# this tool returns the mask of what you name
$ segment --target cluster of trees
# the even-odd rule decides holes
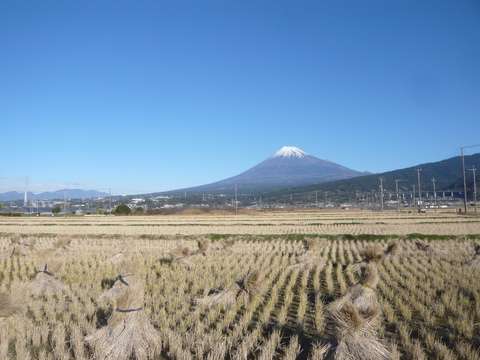
[[[128,215],[132,213],[132,212],[131,208],[127,205],[125,204],[121,204],[116,207],[114,213],[118,215]],[[56,215],[60,213],[62,210],[59,206],[52,208],[52,213]],[[135,214],[143,213],[143,208],[140,207],[135,209]]]
[[[132,213],[132,209],[127,205],[126,204],[122,204],[117,206],[114,213],[118,215],[128,215]],[[133,210],[134,215],[135,214],[140,215],[144,213],[144,209],[142,207],[138,207]]]

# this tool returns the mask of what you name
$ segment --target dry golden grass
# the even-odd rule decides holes
[[[0,218],[0,233],[8,234],[13,233],[29,235],[43,233],[49,233],[63,235],[116,235],[120,236],[163,235],[240,234],[267,235],[304,234],[337,235],[342,234],[406,235],[412,233],[443,235],[457,235],[480,234],[480,219],[442,213],[412,214],[391,212],[341,211],[323,212],[317,211],[292,212],[279,212],[231,215],[216,215],[212,214],[127,217],[56,217]]]
[[[16,233],[26,240],[36,239],[35,250],[22,256],[0,259],[0,294],[13,294],[16,283],[34,283],[42,254],[49,253],[62,236],[68,235],[72,239],[68,251],[61,254],[62,268],[54,277],[64,285],[58,293],[23,297],[25,306],[13,306],[0,325],[0,359],[89,359],[106,357],[110,354],[133,354],[139,358],[165,359],[319,359],[332,355],[335,344],[358,345],[354,330],[366,331],[365,339],[378,341],[378,352],[387,349],[392,359],[479,359],[480,287],[477,269],[468,265],[476,253],[476,243],[464,236],[479,233],[476,219],[414,214],[409,215],[357,213],[315,213],[306,212],[231,216],[197,216],[113,218],[0,219],[0,252],[11,248],[11,234]],[[435,234],[434,228],[445,226],[451,236],[443,240],[422,239],[436,252],[419,251],[415,243],[417,239],[405,240],[392,231],[373,243],[361,240],[343,240],[341,236],[324,239],[317,246],[303,240],[315,226],[336,229],[369,228],[368,232],[343,231],[339,234],[378,234],[378,228],[386,224],[394,228],[404,226],[403,234],[420,233],[420,226],[426,226]],[[200,306],[196,302],[233,287],[237,290],[228,305]],[[218,237],[197,229],[223,228],[226,239],[235,240],[234,251],[227,251]],[[191,267],[172,261],[171,255],[179,245],[189,248]],[[114,343],[133,336],[117,324],[146,333],[143,337],[135,338],[122,350]],[[109,261],[119,250],[137,266],[129,267]],[[138,288],[136,292],[119,300],[124,293],[116,288],[127,288],[122,279]],[[395,256],[379,257],[394,241],[398,241]],[[331,327],[327,311],[337,307],[337,322]],[[382,313],[369,312],[369,305],[376,298]],[[361,261],[364,273],[353,272],[353,265]],[[168,233],[171,228],[193,234],[189,236]],[[206,249],[209,243],[208,256],[199,256],[198,248]],[[296,266],[308,253],[308,266]],[[360,307],[341,310],[347,301]],[[122,314],[115,309],[135,310],[143,309]],[[378,272],[367,271],[369,267],[378,268]],[[321,238],[324,233],[317,233],[312,238]],[[258,274],[249,279],[246,274]],[[339,336],[332,340],[332,332]]]

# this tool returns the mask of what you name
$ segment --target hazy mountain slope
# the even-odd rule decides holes
[[[67,189],[66,194],[67,199],[85,199],[89,198],[106,197],[110,194],[93,190]],[[39,194],[35,194],[31,192],[27,192],[28,199],[47,200],[60,199],[64,199],[64,190],[58,190],[53,192],[44,192]],[[24,193],[23,193],[13,191],[0,194],[0,201],[5,201],[20,200],[24,199]]]

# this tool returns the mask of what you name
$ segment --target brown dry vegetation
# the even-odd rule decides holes
[[[59,292],[24,296],[25,304],[0,322],[0,359],[93,359],[95,347],[84,339],[111,327],[119,304],[101,300],[103,294],[114,286],[119,274],[119,264],[107,261],[118,253],[119,247],[136,265],[135,276],[142,293],[137,294],[142,303],[126,306],[143,309],[130,314],[150,323],[159,340],[151,359],[321,359],[328,355],[327,349],[333,344],[327,308],[356,286],[366,282],[352,265],[364,261],[371,248],[371,242],[343,236],[347,234],[382,234],[386,236],[371,240],[383,251],[395,240],[399,243],[400,252],[369,264],[378,267],[378,283],[372,289],[381,307],[376,332],[372,338],[384,344],[392,359],[480,359],[480,284],[476,268],[467,265],[475,255],[480,231],[480,223],[477,219],[439,215],[411,214],[400,216],[395,214],[347,213],[306,213],[245,216],[232,216],[137,218],[104,218],[0,219],[0,253],[11,248],[11,233],[19,234],[23,243],[36,239],[35,250],[18,256],[0,259],[0,294],[13,294],[18,283],[34,283],[39,270],[38,259],[44,250],[52,248],[62,235],[71,235],[70,250],[56,257],[64,264],[54,278],[64,285]],[[197,302],[231,287],[253,271],[261,276],[262,291],[246,300],[242,297],[226,306]],[[192,256],[190,268],[172,260],[171,253],[180,246],[188,247],[193,254],[204,239],[212,240],[207,256]],[[312,249],[319,261],[295,266],[308,250],[300,240],[314,228],[322,227],[333,231],[316,232],[319,246]],[[198,229],[224,228],[225,238],[235,239],[234,251],[228,251],[218,238]],[[428,229],[425,234],[445,236],[440,240],[408,236],[406,240],[397,235],[422,233],[421,229]],[[420,239],[438,251],[428,252],[419,250],[416,243]],[[339,233],[337,228],[348,230]],[[179,232],[170,234],[172,228]]]
[[[226,215],[188,215],[97,217],[56,217],[0,218],[0,234],[29,234],[37,236],[42,233],[69,235],[111,235],[132,236],[149,235],[153,236],[162,235],[238,234],[267,235],[304,234],[320,235],[324,234],[339,235],[345,234],[404,235],[412,233],[439,235],[455,235],[480,234],[480,219],[476,218],[443,213],[411,214],[394,212],[336,211],[329,212],[313,211],[281,212],[256,212],[252,214]]]

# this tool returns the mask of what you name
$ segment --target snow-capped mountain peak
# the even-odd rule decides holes
[[[271,158],[278,157],[295,157],[302,158],[309,155],[309,154],[303,151],[296,147],[292,146],[285,146],[281,148],[281,149],[271,156]]]

